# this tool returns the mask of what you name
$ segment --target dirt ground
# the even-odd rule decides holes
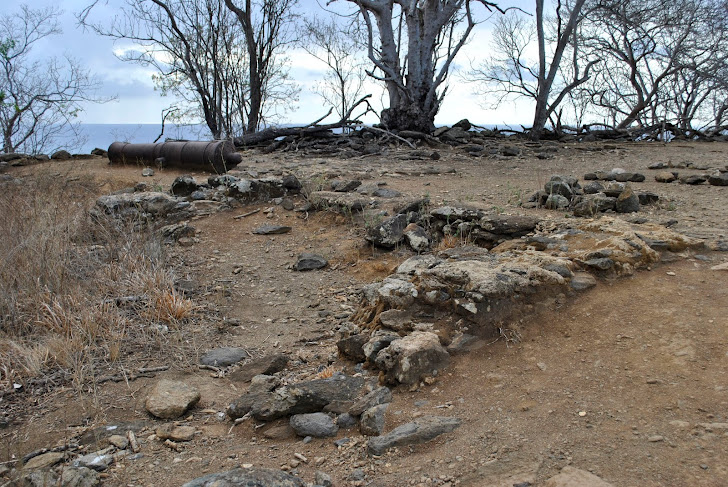
[[[410,485],[511,486],[525,481],[537,486],[567,464],[592,472],[615,486],[728,486],[728,272],[709,269],[728,260],[728,253],[707,250],[663,255],[663,262],[630,278],[601,282],[595,287],[519,324],[520,341],[482,340],[456,358],[434,384],[415,389],[397,388],[387,415],[385,432],[420,415],[448,415],[463,419],[461,428],[424,445],[402,448],[375,459],[366,455],[365,440],[356,429],[341,430],[337,437],[304,443],[297,438],[268,439],[264,433],[285,420],[264,424],[249,420],[236,426],[219,415],[248,385],[197,367],[200,354],[219,346],[241,346],[255,356],[283,350],[293,357],[284,375],[291,380],[311,379],[326,365],[353,373],[353,364],[337,358],[333,328],[356,309],[360,286],[383,277],[413,253],[403,248],[388,253],[365,245],[362,219],[322,212],[298,213],[265,202],[193,219],[198,241],[190,247],[168,248],[177,279],[185,281],[198,318],[176,338],[179,345],[172,354],[128,356],[118,367],[170,366],[169,370],[130,382],[106,382],[79,392],[69,387],[15,401],[14,420],[0,431],[0,462],[8,462],[38,448],[51,447],[110,423],[140,421],[148,427],[140,431],[142,457],[118,461],[103,474],[105,486],[176,486],[204,474],[246,465],[292,470],[309,483],[318,469],[330,474],[336,485],[406,486]],[[294,171],[303,182],[356,178],[413,196],[429,196],[433,204],[462,204],[497,213],[554,216],[549,210],[521,208],[521,203],[553,174],[576,175],[618,167],[647,175],[647,181],[632,186],[659,194],[660,201],[624,218],[666,223],[679,232],[713,241],[728,236],[728,187],[656,183],[648,165],[663,161],[685,176],[728,165],[728,145],[677,142],[669,145],[641,143],[532,144],[494,140],[491,146],[520,145],[522,155],[473,157],[457,149],[439,150],[441,159],[409,160],[409,150],[393,149],[382,155],[344,160],[288,152],[271,154],[245,153],[240,168],[258,176]],[[146,395],[158,378],[181,378],[201,390],[202,400],[184,421],[200,432],[177,452],[148,437],[158,423],[143,409]],[[182,172],[166,169],[144,179],[138,167],[111,167],[103,157],[9,169],[14,177],[35,177],[44,171],[62,179],[92,176],[98,183],[98,195],[143,181],[165,189]],[[302,273],[290,270],[298,253],[308,250],[324,255],[331,264],[324,270]],[[292,226],[289,234],[269,236],[253,235],[251,231],[265,222]],[[339,448],[332,442],[345,437],[353,440]],[[536,158],[546,148],[551,159]]]

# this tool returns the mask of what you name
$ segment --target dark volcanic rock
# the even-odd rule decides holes
[[[423,443],[431,440],[442,434],[451,432],[457,428],[462,422],[457,418],[449,417],[425,416],[416,419],[412,422],[400,426],[385,435],[371,438],[368,442],[368,450],[371,455],[381,455],[389,449],[395,447]]]
[[[295,414],[302,414],[322,411],[329,404],[336,401],[350,401],[359,396],[365,382],[363,378],[337,374],[330,378],[307,381],[282,387],[268,393],[247,393],[230,405],[227,411],[228,415],[233,418],[241,417],[249,412],[258,420],[267,421]]]
[[[716,172],[716,174],[709,176],[708,181],[709,184],[715,186],[728,186],[728,172]]]
[[[363,347],[368,341],[369,339],[368,335],[362,334],[356,334],[345,338],[343,338],[337,342],[337,348],[340,354],[355,362],[364,362],[366,358]]]
[[[203,365],[218,367],[225,367],[237,363],[246,358],[250,357],[249,353],[244,349],[236,347],[223,347],[221,348],[213,349],[201,357],[200,362]]]
[[[307,271],[320,269],[325,267],[328,265],[328,261],[323,257],[317,254],[307,253],[303,253],[298,256],[297,263],[293,266],[296,271]]]
[[[290,425],[297,435],[303,437],[310,436],[318,438],[335,436],[339,429],[339,427],[330,415],[321,412],[313,413],[294,415],[290,417]]]
[[[283,370],[286,366],[289,359],[285,354],[272,354],[255,359],[250,362],[243,365],[237,370],[232,373],[228,376],[231,380],[238,382],[247,382],[257,375],[271,375]]]
[[[255,229],[254,229],[252,233],[260,235],[283,234],[290,232],[292,228],[290,226],[276,225],[263,225]]]
[[[615,207],[617,212],[622,213],[628,213],[635,212],[639,211],[640,205],[639,198],[629,185],[627,186],[617,199]]]
[[[173,182],[171,186],[171,191],[173,195],[178,196],[190,196],[193,192],[197,191],[200,185],[196,181],[193,177],[189,176],[178,176]]]
[[[373,225],[367,230],[366,240],[377,246],[387,248],[393,248],[402,241],[404,234],[404,230],[408,224],[408,219],[406,214],[399,214],[378,224]]]

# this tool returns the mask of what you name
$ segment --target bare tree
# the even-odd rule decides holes
[[[590,84],[590,94],[594,105],[609,114],[609,122],[619,129],[628,128],[634,124],[643,125],[658,123],[665,118],[667,93],[665,89],[679,72],[691,69],[692,57],[704,55],[711,49],[700,34],[712,11],[710,0],[592,0],[593,8],[589,8],[579,32],[578,40],[586,55],[599,56],[603,60],[599,71]]]
[[[587,0],[576,0],[572,3],[557,1],[551,22],[545,15],[545,0],[535,0],[535,27],[519,12],[511,12],[497,21],[494,31],[494,55],[470,71],[466,78],[483,84],[479,92],[488,93],[490,86],[503,98],[512,96],[532,98],[535,102],[534,118],[530,134],[532,139],[539,140],[548,120],[555,114],[558,121],[552,120],[552,125],[560,125],[560,114],[557,109],[573,90],[586,82],[598,59],[592,59],[585,62],[583,68],[578,52],[578,43],[574,34],[582,16],[582,10]],[[535,40],[538,54],[536,61],[529,59],[527,53]],[[569,48],[573,54],[570,65],[566,66],[562,62]]]
[[[359,33],[354,25],[350,23],[345,25],[338,23],[333,19],[326,21],[314,16],[312,20],[305,20],[300,33],[300,44],[304,50],[325,64],[328,69],[323,78],[316,86],[316,91],[324,101],[333,107],[340,119],[343,119],[353,105],[362,95],[366,76],[364,61],[360,55],[362,44]]]
[[[295,99],[295,90],[287,77],[287,71],[280,58],[270,57],[264,77],[257,74],[255,80],[250,80],[251,65],[260,63],[256,58],[251,64],[251,51],[247,34],[239,29],[237,16],[227,8],[224,0],[125,0],[118,16],[110,22],[92,18],[92,11],[102,0],[95,0],[78,15],[80,22],[99,34],[119,40],[134,41],[135,47],[117,55],[122,60],[153,67],[157,72],[154,76],[154,81],[164,94],[172,94],[187,102],[187,109],[178,111],[176,119],[202,118],[214,138],[225,138],[256,130],[267,109],[273,109],[276,102],[285,104]]]
[[[497,10],[502,11],[496,4],[485,0],[347,0],[357,6],[367,30],[367,45],[368,57],[375,68],[367,74],[385,83],[390,105],[381,114],[381,122],[390,129],[403,130],[407,129],[428,132],[434,128],[434,120],[447,91],[445,83],[453,62],[470,35],[477,22],[472,11],[473,5],[480,5],[490,12]]]
[[[82,103],[90,101],[103,101],[92,94],[100,84],[78,61],[68,55],[62,58],[41,58],[31,51],[40,40],[62,33],[57,20],[61,12],[55,8],[32,9],[23,5],[18,12],[0,17],[0,128],[2,132],[2,152],[21,151],[31,153],[39,153],[56,148],[62,136],[67,147],[79,142],[72,140],[77,133],[74,124],[74,119],[82,109]]]
[[[238,0],[224,0],[226,5],[236,16],[245,38],[248,55],[249,109],[247,131],[254,132],[258,130],[263,117],[263,106],[267,99],[273,97],[276,91],[286,87],[280,82],[285,79],[284,72],[281,68],[281,56],[286,47],[294,41],[292,29],[293,22],[297,17],[293,10],[298,0],[261,0],[257,2],[246,0],[242,3]],[[291,99],[298,92],[289,90],[287,95],[281,99]]]

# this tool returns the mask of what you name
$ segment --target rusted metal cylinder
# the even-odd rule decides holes
[[[187,169],[199,169],[223,173],[235,166],[241,161],[240,155],[236,153],[233,143],[227,140],[209,142],[189,141],[191,142],[176,141],[153,144],[132,144],[120,142],[113,142],[108,149],[108,156],[111,164],[160,165],[164,167],[173,167]]]

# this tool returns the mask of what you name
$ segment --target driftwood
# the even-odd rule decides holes
[[[334,109],[330,109],[328,113],[314,122],[308,125],[300,127],[271,127],[260,131],[247,134],[233,139],[235,146],[241,148],[258,145],[275,139],[280,137],[293,136],[310,136],[318,133],[327,132],[337,128],[341,128],[359,125],[362,123],[357,117],[352,120],[351,115],[356,107],[364,103],[368,104],[368,100],[372,95],[366,95],[354,104],[342,118],[337,122],[329,124],[318,125],[319,122],[329,116]]]

